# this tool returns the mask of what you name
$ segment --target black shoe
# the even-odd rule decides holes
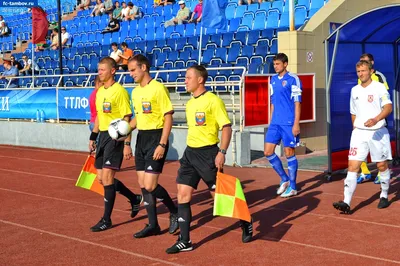
[[[378,209],[381,209],[389,207],[390,204],[387,198],[382,197],[382,199],[381,197],[378,205]]]
[[[240,227],[241,225],[242,231],[242,241],[243,243],[247,243],[251,241],[252,240],[253,232],[253,227],[252,220],[249,222],[241,220]]]
[[[134,238],[142,238],[150,236],[152,236],[160,234],[161,230],[159,225],[158,225],[155,227],[152,226],[148,224],[147,223],[144,229],[140,231],[135,234],[134,233]]]
[[[143,201],[143,199],[142,195],[136,195],[136,201],[133,203],[134,202],[130,201],[132,207],[131,214],[131,218],[133,218],[138,214],[141,202]]]
[[[109,221],[104,220],[104,218],[101,218],[99,222],[89,229],[93,232],[98,232],[106,230],[111,228],[112,227],[112,223],[111,220]]]
[[[178,215],[173,213],[172,214],[171,212],[169,220],[170,218],[169,232],[170,234],[174,234],[178,229],[179,228],[178,219]]]
[[[178,241],[172,246],[166,250],[166,253],[169,254],[173,254],[186,251],[190,251],[194,249],[193,248],[192,244],[190,240],[188,242],[181,240],[178,237]]]
[[[347,214],[351,214],[350,206],[346,203],[342,201],[338,201],[340,202],[334,202],[333,204],[334,208],[338,209],[339,210],[343,212],[341,213]]]

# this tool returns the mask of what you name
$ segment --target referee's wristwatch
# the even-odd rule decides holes
[[[124,145],[127,146],[131,146],[131,142],[124,142]]]
[[[160,143],[158,145],[165,149],[166,148],[166,144]]]
[[[225,155],[226,155],[226,152],[228,152],[224,149],[219,149],[219,153],[220,152]]]

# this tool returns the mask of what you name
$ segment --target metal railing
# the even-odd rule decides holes
[[[57,111],[56,122],[60,124],[59,107],[58,99],[59,95],[59,90],[80,90],[94,87],[92,83],[97,75],[97,73],[91,73],[55,75],[35,75],[35,72],[33,76],[27,76],[11,77],[6,80],[8,81],[5,85],[0,83],[0,90],[37,90],[56,89],[56,101]],[[244,82],[244,76],[246,72],[245,67],[209,67],[207,71],[215,71],[230,70],[232,71],[237,70],[241,71],[241,74],[235,76],[238,80],[228,80],[216,81],[212,79],[206,82],[206,87],[211,88],[217,95],[222,94],[230,96],[230,101],[225,103],[228,112],[232,114],[232,123],[235,127],[237,118],[237,114],[239,114],[239,124],[242,125],[242,99],[241,95]],[[170,89],[175,88],[178,100],[183,99],[182,95],[190,96],[190,94],[182,90],[181,92],[177,92],[176,88],[185,88],[184,76],[180,76],[175,82],[162,82],[164,86]],[[155,79],[161,81],[159,77],[161,73],[165,73],[169,74],[175,72],[186,72],[186,69],[169,69],[167,70],[158,70],[150,71],[151,76]],[[129,83],[123,82],[126,76],[129,76],[129,72],[117,72],[116,74],[118,82],[122,84],[126,88],[133,88],[137,86],[137,83]],[[56,85],[52,86],[48,84],[48,86],[34,86],[41,78],[46,79],[57,78]],[[79,86],[66,86],[61,84],[71,84],[68,81],[75,77],[79,77],[81,76],[86,77],[83,83]],[[171,99],[175,111],[184,112],[186,107],[186,102],[176,102],[172,96]],[[27,82],[25,87],[20,86],[16,88],[10,88],[10,84],[16,79],[19,81],[30,78],[31,82]],[[224,86],[228,89],[223,92],[218,92],[215,88]],[[78,120],[72,120],[69,122],[75,122]],[[215,75],[219,77],[224,75]]]

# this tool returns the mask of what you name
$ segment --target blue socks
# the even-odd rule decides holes
[[[289,177],[288,176],[283,168],[282,163],[279,157],[278,157],[275,153],[271,155],[266,157],[269,161],[273,168],[281,178],[281,183],[289,181]]]
[[[294,155],[292,156],[287,158],[288,166],[288,171],[290,183],[290,187],[294,190],[296,190],[296,182],[298,166],[298,162],[296,156]]]
[[[283,168],[282,163],[279,157],[278,157],[275,153],[271,155],[266,157],[269,161],[273,168],[281,178],[281,183],[285,182],[290,181],[290,187],[294,190],[296,190],[296,182],[298,166],[298,162],[296,157],[295,155],[287,158],[288,166],[288,176]]]

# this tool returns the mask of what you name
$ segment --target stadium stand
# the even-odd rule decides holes
[[[228,20],[228,27],[226,31],[207,29],[203,31],[202,42],[200,46],[200,25],[190,24],[178,25],[164,28],[164,22],[172,18],[180,6],[176,5],[152,8],[153,0],[133,0],[132,2],[139,7],[143,14],[142,19],[121,22],[121,28],[119,32],[101,34],[101,30],[107,26],[108,15],[90,17],[91,10],[78,11],[76,17],[70,20],[63,20],[62,24],[73,37],[72,47],[63,49],[63,70],[64,74],[92,73],[96,71],[98,59],[111,53],[111,42],[119,43],[124,42],[136,53],[142,53],[151,58],[155,69],[185,68],[197,62],[199,52],[201,48],[201,63],[212,67],[245,66],[249,74],[269,73],[273,70],[271,57],[277,53],[277,32],[289,30],[289,17],[288,8],[283,0],[238,6],[237,0],[231,0],[226,10],[226,16]],[[31,30],[31,18],[29,13],[5,18],[12,32],[11,36],[2,38],[1,52],[10,52],[15,46],[17,40],[25,42],[30,40]],[[298,30],[315,12],[325,4],[325,0],[299,0],[295,8],[295,25]],[[58,63],[59,59],[57,51],[46,50],[35,53],[36,61],[41,69],[40,74],[50,75],[59,73]],[[55,1],[51,0],[39,1],[48,14],[49,21],[54,21],[56,17]],[[235,75],[234,71],[223,71],[219,72],[211,72],[210,80],[229,80]],[[62,14],[71,13],[76,4],[71,0],[62,0]],[[36,79],[35,86],[56,86],[57,79]],[[66,82],[65,86],[80,86],[85,85],[83,77],[73,77]],[[171,81],[182,76],[175,73],[165,73],[157,77],[163,81]],[[198,1],[187,0],[187,5],[192,11]],[[34,47],[30,44],[24,53],[30,55]],[[22,57],[22,53],[13,53],[18,60]],[[124,77],[122,82],[132,82],[129,78]],[[31,85],[30,82],[22,82],[21,86]]]

